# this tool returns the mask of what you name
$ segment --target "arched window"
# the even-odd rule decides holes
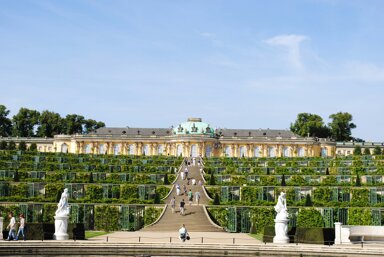
[[[131,155],[135,155],[135,151],[136,149],[135,145],[131,144],[129,145],[128,146],[128,154]]]
[[[182,156],[183,152],[183,146],[181,145],[177,145],[177,149],[176,156]]]
[[[275,157],[275,147],[268,147],[268,157]]]
[[[192,144],[194,145],[191,145],[191,153],[192,157],[198,157],[198,149],[196,144]]]
[[[230,146],[226,146],[225,149],[225,156],[228,157],[232,157],[232,150]]]
[[[212,151],[212,147],[209,145],[207,145],[205,151],[205,156],[207,157],[211,157]]]
[[[300,157],[304,157],[305,154],[304,149],[303,147],[299,147],[297,151],[298,151],[298,156]]]
[[[254,148],[254,157],[261,157],[261,153],[259,152],[261,152],[260,147],[258,147],[258,146]]]
[[[86,144],[85,147],[85,152],[86,154],[90,154],[91,152],[91,145],[90,144]]]
[[[291,157],[291,148],[289,147],[284,147],[283,150],[283,156],[286,157]]]
[[[241,146],[240,149],[240,157],[247,157],[247,147],[245,146]]]
[[[324,148],[321,148],[321,156],[323,157],[327,157],[328,156],[327,152],[327,148],[326,147],[322,147]]]
[[[99,147],[99,154],[104,154],[105,152],[105,148],[104,144],[100,144]]]
[[[157,149],[157,153],[158,155],[162,155],[164,151],[164,148],[162,144],[161,144],[159,145],[158,145]]]
[[[114,145],[114,149],[113,152],[114,150],[114,155],[119,155],[120,153],[120,144],[116,144]]]
[[[145,156],[149,155],[149,145],[145,144],[143,148],[143,155],[147,155]]]
[[[61,146],[61,152],[63,153],[67,153],[68,151],[68,145],[65,143],[64,142]]]

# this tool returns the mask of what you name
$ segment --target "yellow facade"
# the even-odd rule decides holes
[[[307,137],[300,137],[287,130],[273,130],[213,129],[199,118],[191,118],[175,127],[158,129],[146,128],[101,128],[92,134],[56,135],[53,139],[41,138],[7,138],[7,141],[25,141],[28,147],[31,143],[36,143],[38,151],[45,152],[59,152],[83,154],[142,155],[152,156],[157,155],[188,156],[227,157],[317,157],[321,156],[326,157],[334,156],[336,152],[336,143],[330,140]]]

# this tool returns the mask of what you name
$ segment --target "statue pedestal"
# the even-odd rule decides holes
[[[69,238],[67,231],[68,225],[68,216],[54,216],[55,220],[55,230],[54,239],[57,240],[68,240]]]
[[[275,219],[275,236],[273,239],[273,243],[278,244],[287,244],[289,243],[288,230],[288,219]]]

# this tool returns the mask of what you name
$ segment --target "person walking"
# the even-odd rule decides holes
[[[181,189],[179,184],[176,184],[176,195],[179,196],[180,194]]]
[[[184,223],[183,225],[182,223],[182,227],[179,230],[179,239],[183,242],[185,242],[185,240],[189,240],[189,238],[190,238],[187,230]]]
[[[20,233],[23,237],[24,242],[26,239],[24,232],[25,224],[25,218],[23,214],[20,214],[19,219],[19,227],[18,232],[15,239],[17,241],[19,239]]]
[[[185,184],[184,183],[183,188],[184,195],[187,195],[187,188]]]
[[[172,213],[175,213],[175,208],[176,202],[175,197],[173,197],[170,202],[171,207],[172,211]]]
[[[193,191],[192,193],[191,188],[188,193],[188,197],[189,205],[192,205],[193,199]]]
[[[13,214],[11,211],[8,215],[8,216],[10,220],[10,222],[8,226],[7,225],[7,230],[9,227],[9,231],[8,236],[6,240],[9,241],[16,238],[16,220],[13,216]]]
[[[184,215],[185,209],[185,203],[183,198],[182,201],[180,203],[180,215]]]
[[[196,204],[199,205],[199,201],[201,196],[199,191],[197,191],[196,190],[195,195]]]

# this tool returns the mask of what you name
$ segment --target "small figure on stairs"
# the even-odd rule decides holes
[[[188,193],[188,198],[189,204],[191,207],[193,200],[193,191],[192,193],[191,188]]]
[[[172,213],[175,213],[175,206],[176,202],[175,197],[173,197],[170,202],[171,210],[172,208]]]
[[[183,224],[181,228],[179,230],[179,239],[183,242],[185,242],[185,240],[189,240],[189,235],[187,230],[185,226],[185,224]]]
[[[180,203],[180,215],[184,215],[185,207],[185,203],[183,198],[182,201]]]

